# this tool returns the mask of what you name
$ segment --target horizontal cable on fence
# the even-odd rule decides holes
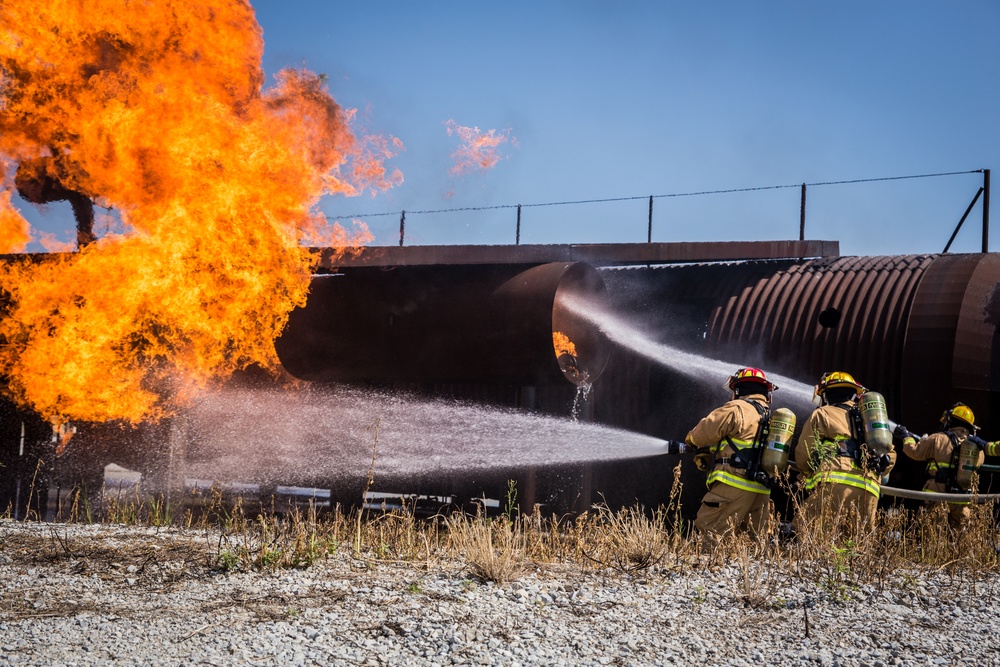
[[[983,169],[887,177],[882,177],[832,181],[710,190],[679,193],[670,193],[654,195],[641,195],[620,197],[521,204],[503,204],[484,206],[418,210],[407,210],[405,214],[432,214],[540,207],[620,202],[627,201],[712,195],[738,193],[806,187],[813,187],[914,179],[983,173]],[[368,213],[334,216],[327,215],[328,219],[385,217],[399,215],[399,211]]]

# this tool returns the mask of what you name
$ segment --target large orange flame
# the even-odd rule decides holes
[[[189,389],[252,364],[275,366],[273,342],[294,306],[304,304],[313,258],[303,243],[347,248],[369,240],[368,230],[330,226],[316,208],[320,196],[330,193],[353,195],[401,183],[399,172],[387,174],[382,161],[392,155],[393,142],[358,140],[350,129],[351,113],[340,108],[326,90],[323,78],[305,70],[282,70],[274,87],[263,90],[262,33],[249,2],[237,0],[131,2],[115,0],[4,0],[0,5],[0,169],[0,251],[18,250],[27,242],[27,228],[9,202],[17,168],[36,171],[116,212],[123,232],[107,234],[75,253],[0,265],[0,286],[6,297],[0,332],[0,369],[12,396],[54,421],[158,418],[169,411],[179,387]]]
[[[23,251],[31,239],[28,222],[24,219],[20,213],[11,203],[11,192],[4,190],[0,190],[0,254]]]

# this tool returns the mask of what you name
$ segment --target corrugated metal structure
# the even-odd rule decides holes
[[[886,396],[892,419],[928,429],[944,409],[959,400],[971,405],[987,428],[1000,426],[988,422],[1000,404],[1000,353],[997,325],[1000,315],[1000,257],[992,254],[821,258],[803,261],[754,262],[627,269],[601,272],[609,286],[610,299],[625,316],[658,333],[658,340],[710,357],[751,364],[812,384],[824,372],[843,369]]]
[[[958,400],[972,406],[987,437],[1000,438],[1000,337],[1000,256],[995,254],[837,257],[835,242],[799,242],[722,244],[637,244],[630,246],[487,247],[479,250],[377,249],[333,263],[326,254],[307,307],[293,314],[288,329],[276,346],[288,372],[312,382],[349,382],[428,395],[466,398],[497,405],[567,416],[577,394],[578,377],[553,345],[553,333],[565,332],[580,345],[579,360],[596,382],[580,417],[659,438],[680,439],[708,411],[726,399],[721,377],[701,380],[605,339],[599,328],[564,303],[569,296],[614,314],[657,343],[732,365],[752,365],[813,385],[824,371],[843,370],[886,397],[891,418],[919,432],[935,430],[941,412]],[[436,490],[458,496],[502,496],[506,479],[518,478],[522,504],[548,503],[553,510],[583,509],[602,499],[613,505],[664,502],[677,459],[664,455],[640,459],[522,470],[423,480],[422,493]],[[148,472],[164,466],[162,441],[179,439],[168,424],[126,432],[94,426],[81,429],[70,457],[97,458]],[[685,505],[693,509],[703,488],[703,477],[684,465]],[[9,406],[4,415],[4,458],[10,459],[13,422],[21,414]],[[196,451],[198,442],[191,440],[181,450]],[[311,485],[322,481],[303,471]],[[405,491],[402,477],[394,490]]]

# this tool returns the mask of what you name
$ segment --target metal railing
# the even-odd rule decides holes
[[[807,188],[818,187],[963,175],[983,173],[983,184],[964,213],[942,252],[947,253],[959,231],[980,197],[983,196],[982,221],[982,253],[988,252],[989,240],[990,169],[973,170],[859,179],[724,189],[662,194],[522,204],[505,204],[485,206],[403,211],[399,212],[399,246],[403,246],[405,241],[405,224],[407,215],[423,215],[507,209],[516,209],[515,245],[520,245],[522,208],[533,208],[618,202],[648,199],[647,242],[652,243],[654,199],[659,199],[729,194],[796,188],[801,190],[800,204],[799,240],[805,240]],[[331,220],[368,218],[394,216],[396,212],[368,213],[326,217]]]

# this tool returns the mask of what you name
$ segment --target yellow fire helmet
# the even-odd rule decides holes
[[[735,390],[738,385],[743,382],[752,382],[765,385],[769,391],[773,391],[779,388],[769,381],[763,371],[757,368],[748,367],[739,369],[731,376],[727,380],[723,387],[730,390]]]
[[[851,374],[844,372],[837,371],[833,372],[824,373],[819,383],[814,387],[813,403],[820,406],[822,402],[821,396],[829,389],[834,388],[851,388],[858,394],[864,393],[867,390],[855,380]]]
[[[940,421],[944,428],[948,428],[949,425],[966,427],[970,433],[974,433],[979,429],[975,424],[975,417],[972,409],[963,403],[959,402],[943,413]]]

